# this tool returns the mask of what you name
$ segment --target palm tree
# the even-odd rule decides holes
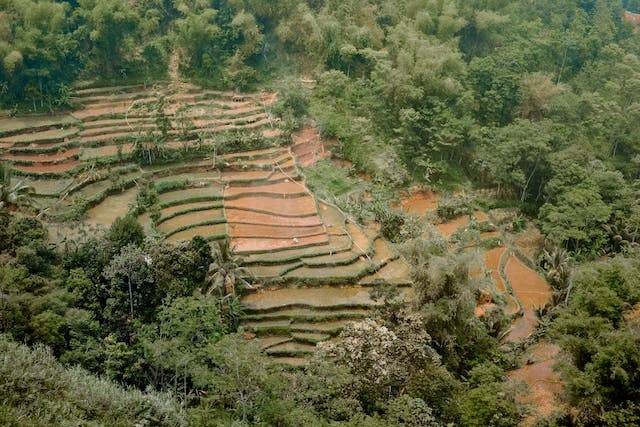
[[[246,279],[250,274],[246,267],[242,267],[240,257],[233,254],[230,248],[228,240],[222,242],[214,245],[213,254],[213,261],[209,266],[209,270],[205,282],[203,293],[207,295],[211,295],[216,292],[222,297],[229,295],[235,295],[240,288],[244,288],[251,289],[252,287]]]
[[[23,205],[30,205],[32,201],[30,195],[35,191],[32,187],[25,184],[21,180],[14,183],[12,183],[12,169],[5,163],[0,163],[0,208]]]
[[[242,267],[240,258],[234,255],[230,249],[228,239],[213,246],[213,262],[209,265],[209,269],[205,281],[205,286],[201,289],[201,293],[210,296],[217,294],[219,298],[220,308],[223,316],[233,331],[238,327],[240,318],[242,314],[242,308],[236,292],[241,288],[252,289],[250,283],[245,279],[250,274],[247,268]]]

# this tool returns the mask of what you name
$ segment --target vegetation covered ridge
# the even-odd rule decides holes
[[[640,283],[638,165],[639,2],[635,0],[275,0],[186,0],[0,0],[0,279],[0,425],[103,425],[444,426],[623,426],[640,424]]]

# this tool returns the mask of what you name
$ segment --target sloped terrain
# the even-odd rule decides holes
[[[142,177],[162,175],[164,168],[141,168],[131,159],[136,147],[158,145],[167,158],[173,150],[186,158],[198,152],[226,142],[214,141],[216,135],[232,132],[247,131],[267,140],[281,136],[267,110],[276,98],[275,94],[267,93],[242,94],[206,90],[190,85],[182,85],[178,88],[168,84],[160,83],[153,86],[138,85],[80,89],[75,91],[71,99],[77,108],[67,114],[0,119],[0,160],[6,161],[36,192],[36,205],[45,211],[48,217],[67,218],[78,205],[92,207],[109,195],[136,185]],[[228,152],[230,147],[220,147]]]
[[[346,323],[367,317],[377,304],[368,295],[373,284],[389,283],[409,290],[409,266],[374,229],[360,228],[333,205],[316,199],[307,186],[300,168],[331,156],[314,128],[305,128],[286,140],[269,115],[268,106],[275,101],[275,95],[267,93],[245,94],[210,91],[187,85],[158,84],[152,87],[138,86],[78,89],[71,100],[78,107],[68,115],[0,122],[0,154],[36,191],[37,204],[48,219],[58,221],[81,216],[87,225],[106,228],[118,217],[129,213],[143,189],[155,188],[155,201],[137,216],[147,232],[175,243],[200,236],[211,242],[227,239],[233,252],[242,259],[249,280],[258,285],[241,301],[246,309],[241,325],[249,335],[255,335],[266,352],[287,365],[302,365],[317,343],[335,337]],[[180,152],[175,161],[143,166],[131,156],[138,144],[152,144],[162,138],[162,150]],[[263,148],[242,151],[234,148],[231,142],[217,140],[215,136],[231,130],[255,134],[257,129]],[[53,225],[59,235],[70,232],[66,224]]]

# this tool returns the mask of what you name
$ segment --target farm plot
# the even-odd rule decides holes
[[[61,174],[71,171],[79,165],[78,158],[79,150],[76,146],[75,138],[79,131],[79,122],[71,116],[64,115],[62,116],[33,116],[22,118],[0,119],[0,160],[5,161],[15,170],[27,175],[42,176]]]
[[[280,138],[283,132],[272,127],[273,121],[265,108],[276,100],[275,93],[244,94],[210,91],[187,85],[176,90],[165,83],[150,87],[140,85],[76,90],[71,101],[79,108],[65,117],[0,121],[0,156],[11,164],[36,188],[37,196],[50,205],[46,212],[48,218],[64,220],[85,212],[84,222],[94,228],[107,227],[117,218],[132,212],[142,188],[155,188],[150,207],[138,217],[149,233],[172,242],[184,241],[199,236],[211,241],[226,239],[258,286],[241,301],[246,308],[242,326],[257,335],[266,353],[289,365],[300,365],[320,341],[331,339],[349,322],[367,317],[376,304],[368,295],[372,285],[391,283],[408,292],[411,284],[408,266],[380,236],[375,229],[362,228],[347,219],[338,208],[317,200],[307,187],[298,165],[307,165],[330,155],[314,129],[306,129],[294,135],[292,148],[278,147],[231,153],[227,146],[220,155],[199,148],[215,143],[213,134],[230,130],[245,131],[268,138]],[[184,150],[184,160],[169,164],[139,166],[130,155],[139,141],[163,137],[163,150]],[[59,224],[58,230],[65,234],[65,224]]]
[[[305,363],[305,358],[313,352],[316,343],[333,338],[350,322],[366,318],[379,303],[371,299],[368,288],[361,286],[322,286],[310,288],[292,288],[266,289],[250,294],[243,299],[246,314],[242,321],[242,327],[256,335],[263,349],[278,360],[289,365],[301,365]]]

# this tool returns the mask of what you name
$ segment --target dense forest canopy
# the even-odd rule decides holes
[[[561,365],[568,408],[542,421],[540,425],[640,425],[640,327],[637,314],[640,297],[640,181],[640,29],[623,18],[625,11],[640,12],[639,0],[54,0],[0,0],[0,105],[11,115],[72,110],[74,87],[150,83],[180,77],[206,87],[229,90],[275,89],[280,97],[273,109],[289,132],[311,118],[325,138],[336,140],[335,155],[352,163],[356,171],[370,179],[366,198],[340,200],[343,210],[376,218],[386,238],[398,243],[411,266],[416,297],[407,307],[389,289],[377,290],[382,304],[375,317],[344,330],[340,342],[323,347],[305,370],[282,371],[238,333],[239,299],[220,296],[210,283],[212,269],[235,283],[236,262],[224,247],[214,252],[202,238],[177,246],[152,238],[129,216],[118,219],[108,231],[62,247],[53,247],[40,220],[14,213],[23,189],[4,177],[0,189],[0,424],[21,426],[95,423],[99,425],[330,425],[363,426],[516,425],[524,414],[506,377],[522,350],[505,351],[499,339],[506,320],[475,317],[476,294],[469,281],[469,260],[436,237],[426,240],[411,234],[410,219],[388,208],[394,193],[416,184],[446,193],[473,188],[493,191],[490,207],[518,208],[540,227],[548,248],[540,263],[555,290],[554,306],[545,312],[539,333],[559,344],[566,356]],[[455,198],[442,217],[464,211]]]

